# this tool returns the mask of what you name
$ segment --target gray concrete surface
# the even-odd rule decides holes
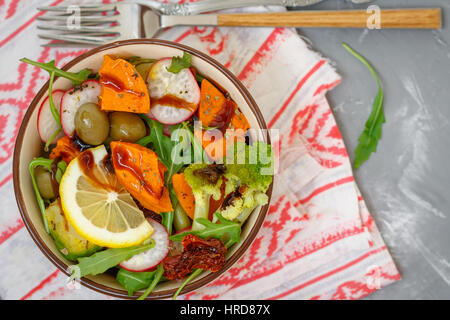
[[[356,173],[356,178],[369,207],[402,275],[402,280],[371,295],[366,299],[450,299],[450,66],[450,2],[446,0],[379,0],[371,2],[383,8],[408,7],[439,7],[443,8],[444,28],[438,31],[410,30],[375,30],[303,29],[298,31],[311,40],[313,47],[334,61],[338,70],[343,77],[343,82],[328,95],[329,100],[352,159],[359,135],[370,112],[377,89],[376,84],[367,69],[340,46],[345,41],[366,57],[377,70],[384,85],[386,123],[383,128],[383,136],[377,151]],[[367,8],[368,5],[355,5],[339,0],[328,0],[312,8],[317,9],[332,9]]]

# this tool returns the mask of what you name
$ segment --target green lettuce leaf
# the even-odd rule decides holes
[[[88,257],[78,258],[79,263],[70,267],[72,275],[69,280],[70,281],[76,278],[80,278],[87,275],[95,275],[100,274],[117,265],[121,262],[130,258],[135,255],[148,250],[155,246],[154,240],[151,240],[151,242],[147,244],[124,248],[112,248],[98,252]]]
[[[134,292],[135,292],[148,287],[153,279],[156,272],[156,270],[151,272],[133,272],[120,268],[116,276],[116,280],[128,291],[128,296],[132,296]]]

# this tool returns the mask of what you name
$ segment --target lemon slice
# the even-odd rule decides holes
[[[142,212],[137,206],[131,196],[119,183],[114,173],[110,172],[105,164],[104,160],[107,156],[107,151],[103,145],[98,147],[89,149],[82,153],[69,164],[62,178],[59,189],[63,211],[69,222],[76,230],[82,236],[93,243],[102,246],[113,248],[127,247],[139,244],[151,236],[153,229],[146,220]]]

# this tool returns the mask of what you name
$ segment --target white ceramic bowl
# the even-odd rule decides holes
[[[134,39],[109,44],[95,48],[74,59],[62,69],[75,72],[87,67],[94,71],[98,71],[106,54],[123,57],[138,56],[145,58],[161,58],[182,55],[183,51],[190,53],[192,57],[192,64],[201,74],[214,81],[229,93],[248,120],[252,129],[267,129],[266,124],[256,103],[242,83],[226,68],[210,57],[192,48],[177,43],[155,39]],[[29,162],[35,157],[41,156],[42,144],[37,131],[37,123],[38,107],[47,95],[48,91],[48,81],[36,95],[24,117],[18,135],[15,146],[13,162],[13,171],[14,187],[17,201],[24,223],[36,244],[52,263],[68,275],[68,266],[74,263],[65,259],[59,252],[49,234],[45,232],[40,211],[34,193],[28,169]],[[205,285],[215,279],[234,264],[246,251],[255,237],[262,224],[268,209],[268,204],[255,210],[244,225],[240,243],[235,245],[229,250],[226,263],[223,269],[216,273],[204,272],[182,290],[183,294]],[[118,284],[112,275],[107,273],[100,275],[83,277],[80,282],[87,287],[102,293],[121,298],[129,298],[128,293]],[[148,299],[166,298],[172,296],[181,282],[170,281],[158,285]],[[59,77],[54,84],[54,89],[68,90],[72,85],[70,81]],[[270,199],[272,187],[270,187],[268,193]],[[138,297],[141,293],[137,292],[134,297]]]

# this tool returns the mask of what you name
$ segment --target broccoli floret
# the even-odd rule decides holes
[[[219,211],[222,216],[228,220],[234,221],[235,219],[237,222],[244,223],[247,218],[250,214],[257,206],[267,204],[268,200],[268,197],[264,191],[254,188],[246,186],[244,188],[241,186],[236,190],[225,198],[224,204]],[[230,195],[234,195],[238,192],[238,196],[233,196],[231,201],[230,199]],[[241,195],[238,190],[242,190],[242,189],[246,189]]]
[[[272,181],[273,177],[273,158],[271,146],[262,142],[257,142],[250,146],[244,143],[235,143],[234,148],[234,154],[227,151],[226,168],[226,172],[224,175],[227,180],[225,191],[225,199],[220,210],[220,214],[225,218],[229,220],[236,220],[242,224],[257,206],[266,204],[268,200],[266,192]]]
[[[234,155],[230,148],[227,152],[226,165],[227,169],[226,174],[227,179],[232,178],[239,180],[241,185],[250,186],[265,193],[272,181],[273,175],[273,156],[271,146],[263,142],[256,142],[250,146],[242,142],[238,142],[234,144]]]
[[[272,181],[273,175],[273,158],[271,146],[262,142],[257,142],[249,146],[247,144],[238,142],[233,145],[235,153],[227,151],[227,158],[223,160],[225,164],[192,164],[187,167],[184,172],[186,180],[191,187],[195,200],[195,204],[194,221],[192,225],[192,230],[199,230],[204,227],[195,220],[199,218],[208,218],[210,199],[212,197],[216,200],[221,199],[221,186],[225,179],[225,187],[224,200],[217,212],[228,220],[240,222],[242,224],[257,206],[266,204],[268,200],[266,192]]]
[[[205,227],[197,222],[196,219],[201,218],[208,219],[210,199],[212,196],[214,200],[219,200],[221,196],[221,192],[220,188],[223,182],[222,176],[225,171],[225,167],[222,165],[208,164],[190,164],[184,171],[186,181],[191,186],[195,201],[195,209],[192,230],[199,230]]]

